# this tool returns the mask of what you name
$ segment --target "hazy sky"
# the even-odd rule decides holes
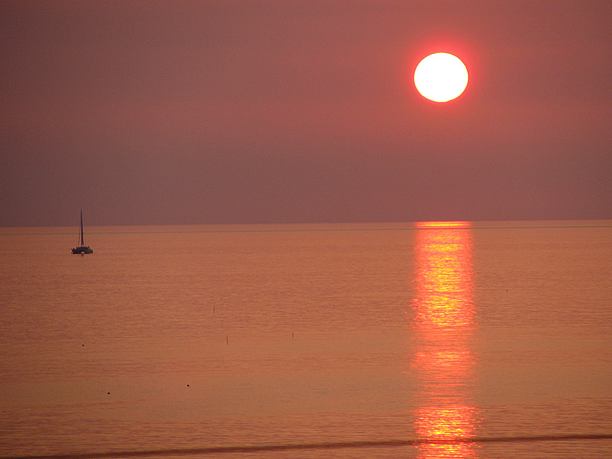
[[[89,224],[399,221],[443,219],[612,218],[612,1],[324,1],[22,1],[0,1],[2,69],[0,76],[1,112],[0,225],[69,225],[77,223],[79,207],[84,207]],[[420,59],[433,50],[454,52],[467,64],[471,79],[465,95],[450,104],[429,103],[415,92],[411,74]]]

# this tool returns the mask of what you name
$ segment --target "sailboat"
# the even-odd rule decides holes
[[[87,254],[91,254],[93,253],[93,249],[89,246],[85,246],[84,241],[83,218],[83,213],[81,208],[80,215],[80,244],[78,247],[72,248],[72,254],[80,254],[82,255]]]

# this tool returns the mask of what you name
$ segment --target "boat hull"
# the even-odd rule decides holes
[[[88,254],[93,254],[93,249],[92,249],[88,246],[81,246],[73,248],[72,249],[72,254],[83,254],[81,255]]]

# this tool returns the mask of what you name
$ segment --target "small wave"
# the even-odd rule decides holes
[[[100,452],[27,456],[4,456],[0,459],[92,459],[126,457],[150,457],[174,455],[174,456],[205,455],[210,454],[267,452],[299,450],[324,450],[353,448],[394,447],[415,446],[429,444],[497,443],[561,441],[612,440],[612,434],[568,434],[566,435],[555,435],[484,437],[438,439],[418,439],[396,440],[332,442],[291,444],[274,444],[229,446],[170,449]]]

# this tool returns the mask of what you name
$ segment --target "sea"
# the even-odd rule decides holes
[[[75,227],[0,228],[0,457],[93,458],[161,457],[284,458],[612,458],[612,220],[573,221],[445,222],[342,224],[152,226],[86,227],[86,243],[94,248],[94,255],[71,255],[79,234]]]

